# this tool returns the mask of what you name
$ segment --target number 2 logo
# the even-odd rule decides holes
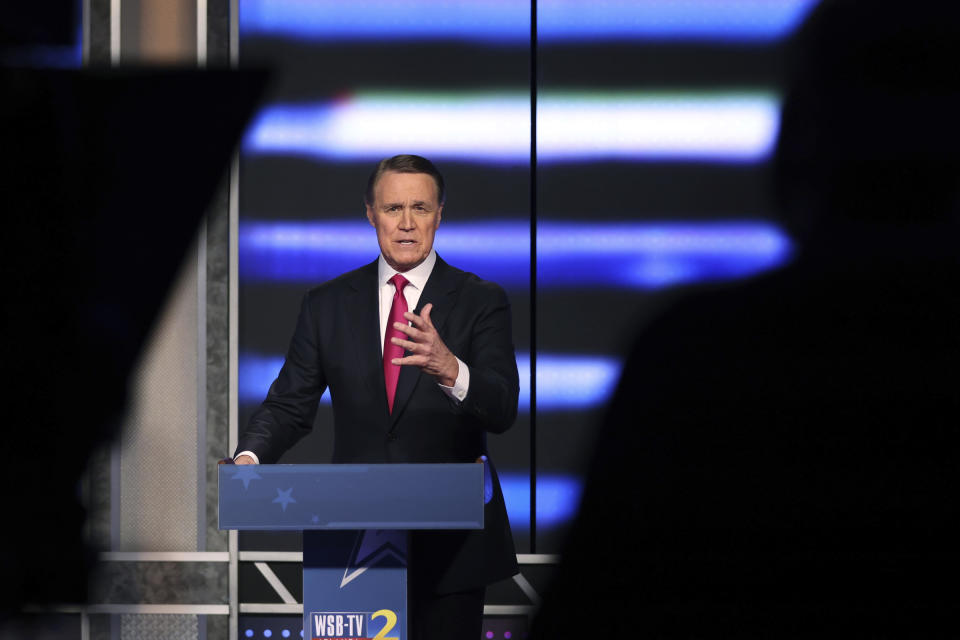
[[[381,617],[385,617],[386,621],[383,627],[372,640],[399,640],[399,637],[387,637],[387,634],[395,627],[397,620],[397,615],[391,610],[383,609],[372,613],[371,620]]]

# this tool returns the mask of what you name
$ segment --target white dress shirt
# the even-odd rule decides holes
[[[388,265],[382,255],[378,258],[378,268],[380,323],[380,335],[381,357],[383,353],[386,331],[396,287],[389,280],[398,272]],[[407,279],[409,284],[404,287],[403,294],[409,310],[415,310],[423,290],[436,262],[436,252],[432,250],[421,264],[402,274]],[[456,380],[452,388],[438,383],[441,389],[450,397],[459,403],[466,397],[469,385],[469,368],[457,357],[459,368]]]
[[[382,254],[378,259],[378,288],[380,327],[380,347],[382,356],[386,331],[396,287],[389,280],[398,272],[387,264]],[[432,249],[426,259],[419,265],[402,274],[410,282],[404,288],[403,293],[410,311],[416,309],[419,299],[436,262],[436,252]],[[437,383],[441,390],[458,404],[466,397],[469,386],[469,369],[465,363],[457,357],[458,373],[454,386],[450,387]],[[258,456],[251,451],[244,451],[237,454],[236,458],[247,454],[259,464]]]

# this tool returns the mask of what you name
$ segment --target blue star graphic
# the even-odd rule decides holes
[[[255,465],[237,465],[238,468],[235,471],[232,478],[234,480],[242,480],[243,482],[244,489],[248,489],[251,480],[263,479],[256,472]]]
[[[271,502],[281,504],[282,509],[285,513],[286,508],[289,503],[294,503],[297,501],[291,497],[292,488],[285,491],[277,489],[277,497]]]
[[[311,519],[312,522],[315,523],[319,523],[319,516],[317,515],[313,515]]]

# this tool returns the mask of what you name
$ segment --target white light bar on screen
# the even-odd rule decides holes
[[[248,154],[304,155],[322,159],[368,161],[400,153],[414,153],[437,159],[449,159],[469,156],[480,162],[508,163],[528,161],[530,153],[530,122],[529,99],[514,95],[495,95],[460,97],[454,95],[397,93],[357,95],[335,102],[306,105],[279,105],[268,107],[258,115],[246,137],[245,150]]]
[[[398,153],[415,153],[439,160],[502,164],[525,164],[530,161],[530,96],[519,94],[387,94],[360,94],[335,102],[301,105],[273,105],[260,112],[245,139],[244,149],[247,154],[310,156],[323,160],[373,161]],[[767,159],[774,148],[779,126],[779,101],[773,94],[757,92],[697,93],[584,93],[542,94],[537,103],[537,157],[539,162],[644,161],[757,162]]]
[[[530,3],[519,0],[463,0],[439,3],[433,0],[239,0],[239,25],[242,36],[272,36],[319,42],[360,41],[446,40],[522,45],[530,40]],[[576,42],[650,40],[761,42],[772,41],[788,36],[802,21],[819,0],[604,0],[537,0],[538,40],[544,44]]]

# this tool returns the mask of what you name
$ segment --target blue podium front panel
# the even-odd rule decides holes
[[[363,640],[375,638],[383,640],[404,640],[408,637],[406,608],[407,592],[406,562],[407,556],[407,531],[370,530],[366,531],[305,531],[303,540],[304,640]]]
[[[478,529],[483,527],[484,484],[482,464],[459,464],[219,465],[219,528],[248,530],[448,529]]]

